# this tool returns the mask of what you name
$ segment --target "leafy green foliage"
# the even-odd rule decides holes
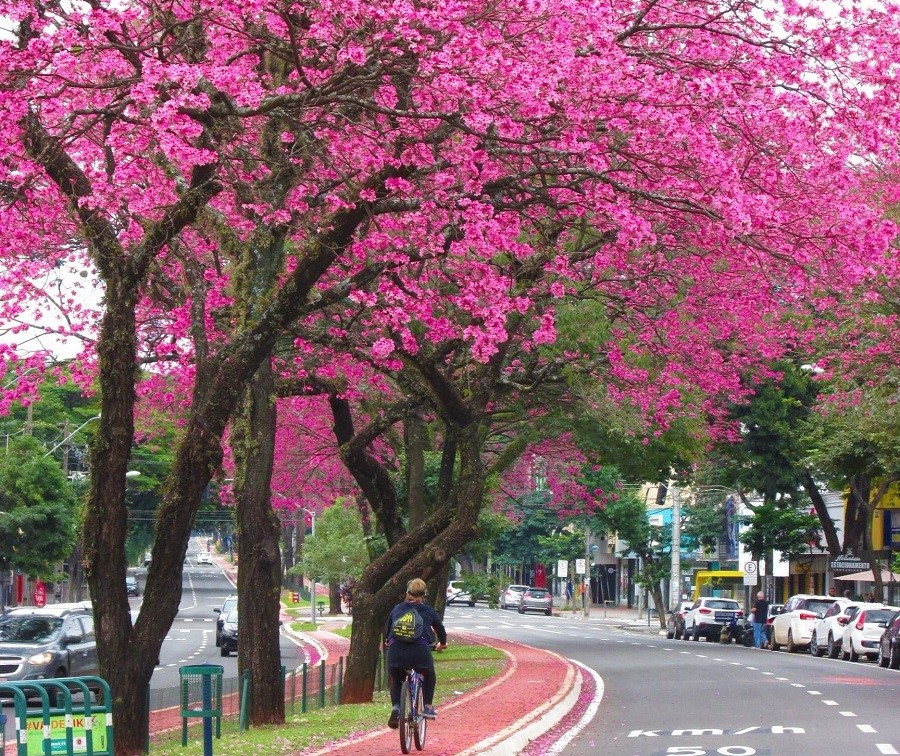
[[[460,578],[462,590],[470,594],[474,600],[486,600],[490,608],[495,608],[499,603],[500,590],[502,586],[500,576],[484,573],[464,573]]]
[[[364,534],[357,509],[339,502],[325,510],[317,519],[315,536],[307,536],[304,542],[302,564],[294,568],[323,582],[340,582],[348,578],[358,579],[369,560],[365,544]]]
[[[809,552],[810,544],[817,541],[819,533],[819,520],[817,516],[808,514],[803,505],[782,501],[778,502],[765,502],[754,509],[752,514],[747,520],[751,527],[739,535],[740,539],[757,559],[764,557],[772,549],[781,550],[786,557],[796,558]]]
[[[57,564],[69,555],[75,542],[78,507],[76,495],[57,460],[47,455],[37,440],[27,436],[11,442],[0,464],[0,567],[7,570],[14,566],[30,577],[52,578]]]

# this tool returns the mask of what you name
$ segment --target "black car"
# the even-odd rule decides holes
[[[678,604],[669,614],[667,621],[667,639],[682,639],[684,632],[684,620],[686,612],[692,607],[693,600],[681,600]]]
[[[880,667],[889,667],[893,669],[900,669],[900,612],[897,612],[884,623],[885,629],[879,641],[879,647],[878,662]]]
[[[227,615],[230,610],[237,607],[237,596],[233,594],[226,598],[221,608],[213,609],[218,615],[216,623],[216,632],[215,643],[216,647],[220,647],[224,622]]]
[[[126,590],[127,596],[132,596],[136,597],[140,595],[139,590],[137,579],[135,576],[130,576],[126,576]]]
[[[226,613],[222,612],[221,616],[225,618],[222,621],[222,630],[219,644],[220,648],[220,655],[224,657],[229,655],[232,651],[237,653],[238,639],[238,611],[236,605]]]

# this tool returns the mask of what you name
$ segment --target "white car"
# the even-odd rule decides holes
[[[730,624],[732,620],[743,617],[743,611],[737,601],[729,598],[707,597],[699,597],[684,616],[684,640],[692,639],[698,641],[702,635],[708,641],[718,641],[723,626]]]
[[[200,552],[197,558],[197,565],[209,565],[213,564],[212,558],[210,552]]]
[[[465,603],[472,607],[475,605],[475,601],[469,593],[462,590],[462,581],[449,581],[447,588],[446,599],[446,604],[457,603]]]
[[[891,619],[898,610],[896,607],[878,605],[874,607],[861,608],[856,616],[847,626],[844,631],[842,646],[842,659],[857,662],[862,655],[873,661],[878,660],[879,650],[879,643],[885,628],[878,623],[884,623]]]
[[[789,653],[804,649],[809,646],[816,623],[838,599],[837,597],[803,594],[793,595],[785,604],[783,612],[775,617],[772,626],[771,650],[778,651],[783,645]]]
[[[519,607],[523,593],[531,586],[513,584],[506,587],[502,592],[500,596],[499,603],[500,609],[506,609],[512,607]]]
[[[861,606],[861,602],[853,602],[845,598],[838,597],[835,601],[815,624],[809,648],[811,654],[819,658],[827,653],[830,658],[837,658],[840,652],[844,629]]]

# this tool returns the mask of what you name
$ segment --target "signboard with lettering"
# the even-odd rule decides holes
[[[836,573],[845,574],[868,570],[871,568],[869,562],[862,560],[851,553],[840,555],[837,559],[830,561],[830,568]]]
[[[28,756],[44,756],[44,730],[42,716],[26,718],[26,747]],[[52,754],[64,754],[68,753],[66,742],[66,715],[50,715],[50,742]],[[73,753],[87,753],[86,725],[86,719],[84,715],[72,714]],[[91,716],[90,728],[93,734],[92,749],[94,753],[107,751],[106,734],[106,728],[102,724],[101,714]]]
[[[568,562],[565,560],[558,560],[557,573],[557,577],[563,578],[567,576],[568,570]]]

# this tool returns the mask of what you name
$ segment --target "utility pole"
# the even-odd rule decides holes
[[[673,498],[672,527],[671,564],[671,602],[670,607],[673,609],[677,607],[680,600],[681,590],[680,536],[681,526],[680,527],[681,513],[680,491],[676,484],[670,487]]]
[[[585,525],[585,572],[582,597],[583,597],[583,612],[585,618],[589,617],[590,611],[590,601],[589,594],[591,589],[590,578],[590,561],[590,532],[586,518]]]

